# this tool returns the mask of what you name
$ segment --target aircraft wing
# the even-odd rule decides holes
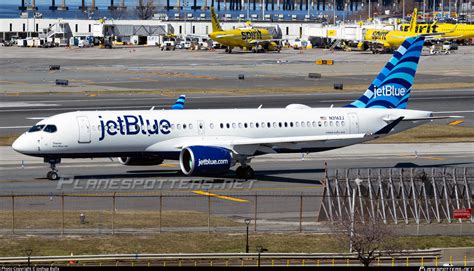
[[[280,39],[267,39],[265,40],[253,40],[249,41],[249,44],[257,45],[260,44],[266,44],[272,42],[278,42],[282,40]]]
[[[222,35],[217,35],[216,38],[220,38],[231,37],[235,35],[233,34],[220,34]]]
[[[342,140],[361,140],[368,135],[365,134],[339,134],[335,135],[302,136],[292,137],[280,137],[258,138],[232,138],[228,139],[224,138],[201,141],[182,141],[175,145],[179,150],[186,147],[195,145],[220,147],[228,149],[237,154],[251,156],[258,152],[265,153],[275,153],[274,148],[296,149],[302,147],[298,144],[311,143],[327,143]]]

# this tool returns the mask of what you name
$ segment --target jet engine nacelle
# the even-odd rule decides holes
[[[202,175],[213,174],[226,173],[232,165],[233,161],[231,152],[227,149],[219,147],[205,146],[191,146],[182,149],[179,159],[180,163],[180,167],[183,173],[188,176],[195,175]]]
[[[158,165],[162,163],[163,159],[162,158],[154,157],[148,157],[142,156],[144,157],[118,157],[119,162],[123,165],[130,166],[145,166]]]

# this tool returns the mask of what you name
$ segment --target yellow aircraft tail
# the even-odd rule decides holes
[[[211,9],[211,14],[212,30],[213,32],[222,31],[223,31],[218,20],[213,6],[211,6],[210,11]]]
[[[412,15],[410,22],[409,29],[408,27],[408,32],[416,32],[417,20],[417,9],[415,8]]]

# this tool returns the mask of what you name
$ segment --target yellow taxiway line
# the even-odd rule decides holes
[[[248,202],[250,201],[238,198],[227,196],[220,195],[203,191],[201,190],[193,190],[195,191],[191,191],[196,194],[205,196],[214,197],[227,200],[239,202]]]
[[[449,125],[452,126],[458,125],[464,122],[464,120],[456,120],[451,122],[450,121]]]

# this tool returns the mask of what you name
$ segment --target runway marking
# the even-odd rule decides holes
[[[460,124],[464,122],[464,120],[455,120],[457,121],[453,121],[448,124],[451,126],[455,126]]]
[[[214,197],[227,200],[239,202],[248,202],[250,201],[238,198],[227,196],[220,195],[203,191],[201,190],[193,190],[192,192],[196,194],[202,195],[205,196]]]
[[[167,167],[173,167],[173,168],[177,166],[177,164],[161,164],[158,166]]]
[[[441,157],[429,156],[415,155],[409,154],[405,154],[407,155],[400,155],[400,157],[405,157],[410,158],[421,159],[434,160],[443,161],[441,160],[446,160],[446,158]]]
[[[472,98],[472,96],[444,96],[445,97],[441,96],[437,97],[426,97],[410,98],[410,100],[439,100],[444,99],[442,100],[451,99],[457,99]],[[354,100],[346,99],[335,99],[333,100],[322,100],[318,102],[322,103],[326,103],[343,102],[350,102]],[[440,112],[435,112],[438,113]]]
[[[94,107],[81,107],[65,108],[67,107],[59,108],[39,108],[34,110],[37,111],[71,111],[75,110],[90,111],[98,110],[117,109],[135,109],[140,108],[146,110],[147,110],[151,107],[147,106],[143,105],[144,106],[114,106]],[[0,113],[11,112],[16,112],[31,111],[31,109],[9,109],[7,110],[0,110]],[[165,108],[164,106],[155,106],[155,109],[160,109]]]
[[[31,127],[31,125],[29,126],[14,126],[0,127],[0,129],[18,129],[27,128]]]

